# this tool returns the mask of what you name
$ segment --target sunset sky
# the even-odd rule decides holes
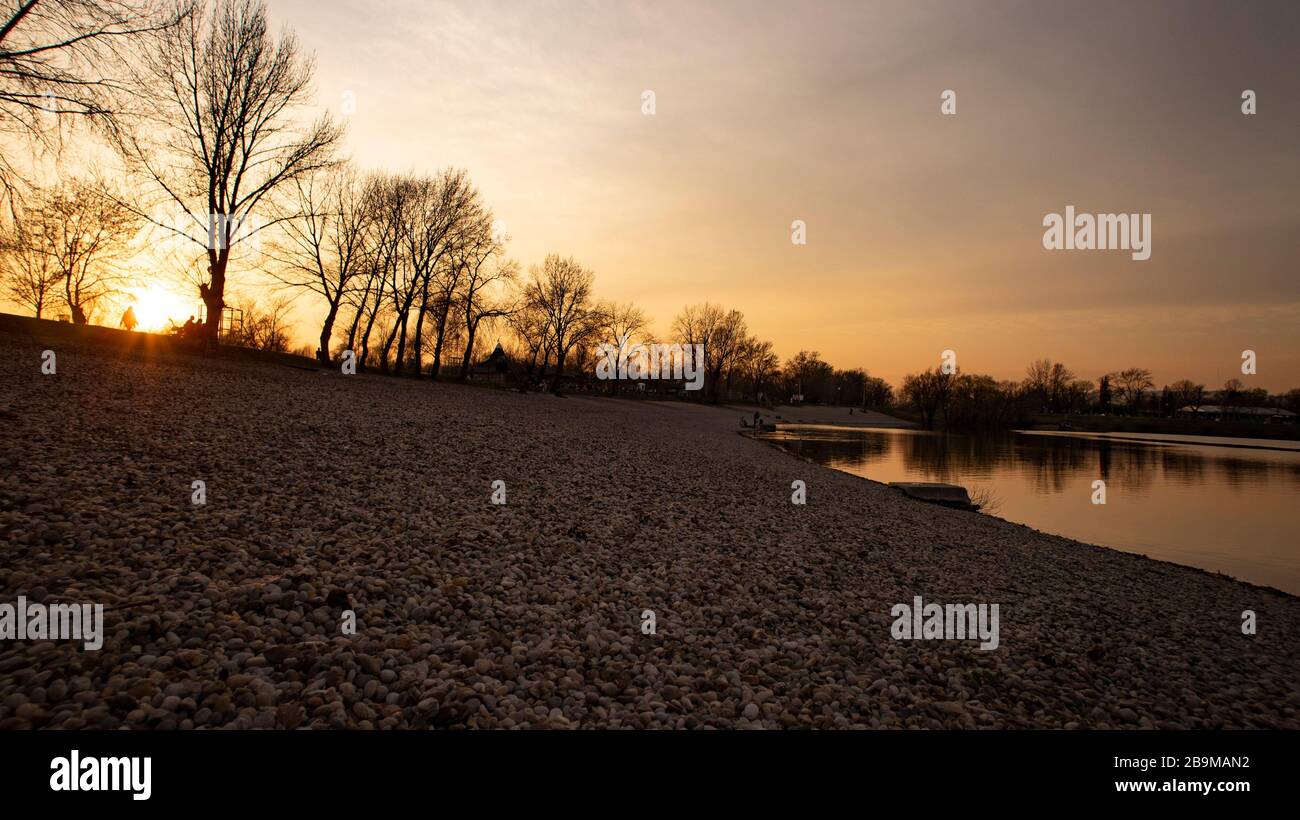
[[[1300,52],[1296,4],[1163,3],[908,2],[430,2],[426,0],[270,0],[270,12],[317,54],[320,103],[340,113],[346,91],[356,95],[346,146],[360,166],[424,172],[455,165],[468,170],[513,237],[508,252],[527,267],[551,252],[574,256],[597,273],[597,296],[645,307],[664,337],[681,306],[710,300],[744,311],[752,331],[773,341],[782,357],[811,348],[839,367],[862,367],[897,384],[904,374],[937,364],[941,350],[954,349],[962,370],[1018,379],[1032,357],[1062,359],[1083,378],[1134,365],[1151,368],[1158,384],[1189,376],[1214,387],[1239,373],[1241,350],[1257,350],[1260,373],[1247,384],[1279,390],[1300,386]],[[1081,212],[1150,212],[1154,231],[1151,260],[1137,263],[1126,251],[1046,251],[1042,218],[1069,205]],[[1242,90],[1258,93],[1258,115],[1241,114]],[[957,116],[939,113],[944,89],[957,92]],[[794,219],[807,222],[807,246],[789,241]],[[657,113],[642,114],[642,91],[655,91]]]

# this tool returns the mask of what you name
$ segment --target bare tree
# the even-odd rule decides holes
[[[719,400],[722,376],[730,371],[733,361],[742,350],[749,335],[743,314],[736,310],[727,311],[711,302],[685,308],[674,320],[673,329],[687,345],[704,344],[705,364],[710,396],[713,401]]]
[[[489,245],[484,246],[481,251],[466,267],[463,287],[459,297],[465,332],[465,344],[459,377],[462,382],[468,379],[475,343],[481,323],[509,317],[517,307],[504,290],[515,284],[519,274],[519,266],[514,260],[503,260],[499,258],[500,246],[494,241]]]
[[[413,233],[411,249],[420,259],[421,284],[424,289],[417,324],[422,329],[426,312],[433,308],[435,320],[434,345],[431,377],[436,380],[441,372],[443,352],[446,346],[449,321],[468,265],[486,259],[481,251],[497,243],[492,239],[491,214],[483,205],[466,172],[448,169],[440,175],[421,215],[419,229]]]
[[[382,337],[383,341],[379,356],[381,372],[389,373],[389,354],[397,341],[397,373],[402,373],[409,310],[422,286],[420,275],[416,268],[418,254],[411,246],[412,238],[417,232],[424,204],[431,197],[430,180],[408,176],[390,177],[385,207],[388,225],[383,237],[387,244],[382,250],[382,274],[387,281],[388,308],[393,316],[393,323]]]
[[[361,232],[359,254],[356,264],[358,272],[354,286],[344,291],[344,301],[352,311],[347,338],[341,349],[355,351],[358,334],[365,322],[363,349],[369,334],[370,320],[374,316],[371,307],[375,300],[375,291],[383,286],[381,258],[382,237],[387,227],[384,205],[386,193],[386,177],[378,172],[365,175],[361,183],[361,201],[357,206],[358,211],[365,215],[364,226]],[[364,355],[358,355],[358,369],[364,369]]]
[[[913,403],[921,413],[923,426],[928,430],[934,429],[935,420],[939,413],[946,412],[951,397],[954,374],[942,373],[938,367],[918,374],[910,374],[905,377],[900,392],[904,399]]]
[[[1246,386],[1241,380],[1234,377],[1227,380],[1220,391],[1222,411],[1224,415],[1234,415],[1236,407],[1240,404]]]
[[[1060,400],[1062,412],[1086,414],[1089,408],[1089,398],[1092,388],[1092,380],[1080,379],[1073,379],[1065,387]]]
[[[525,289],[525,298],[545,316],[550,345],[555,355],[555,372],[552,382],[552,390],[559,392],[566,358],[575,345],[582,341],[594,329],[592,297],[594,274],[580,265],[572,257],[564,258],[556,254],[549,254],[541,265],[531,268],[531,279]]]
[[[537,373],[539,360],[547,346],[550,335],[549,328],[549,316],[542,306],[531,301],[526,294],[519,307],[507,318],[510,326],[519,343],[520,361],[526,359],[525,380],[531,383]]]
[[[621,355],[626,355],[626,348],[634,336],[645,333],[650,323],[643,310],[630,303],[622,304],[611,302],[598,305],[594,311],[594,318],[598,325],[599,342],[610,345]],[[610,393],[617,391],[617,369],[610,383]]]
[[[868,375],[864,381],[864,385],[862,401],[863,407],[869,409],[882,409],[892,407],[894,400],[893,389],[888,382],[881,378]]]
[[[363,271],[365,251],[364,243],[369,216],[363,184],[350,165],[341,165],[336,168],[317,172],[294,180],[293,214],[280,224],[282,239],[270,254],[279,264],[279,270],[272,270],[270,274],[287,285],[316,293],[326,301],[327,309],[315,358],[324,363],[330,362],[330,341],[343,298]]]
[[[313,58],[302,54],[295,36],[288,31],[275,38],[269,31],[266,8],[262,0],[215,0],[160,34],[158,46],[143,55],[136,88],[141,101],[134,126],[118,141],[130,169],[142,176],[153,194],[180,212],[181,223],[170,222],[144,201],[133,204],[139,214],[203,247],[208,257],[208,280],[199,287],[208,317],[205,332],[209,345],[216,346],[232,250],[278,220],[254,221],[264,208],[270,213],[273,193],[329,164],[342,131],[325,115],[306,125],[296,115],[312,101]]]
[[[134,216],[90,184],[73,178],[54,188],[38,191],[15,224],[22,246],[14,248],[13,258],[24,260],[18,267],[27,271],[25,288],[30,291],[43,270],[48,271],[57,292],[75,324],[86,324],[101,300],[113,293],[127,277],[123,266],[139,226]]]
[[[1103,414],[1107,414],[1111,411],[1112,399],[1112,385],[1114,377],[1113,373],[1107,373],[1099,377],[1097,381],[1098,385],[1098,401],[1100,410]]]
[[[1178,410],[1189,406],[1195,413],[1203,403],[1205,386],[1186,379],[1174,383],[1168,388],[1172,394],[1177,406],[1173,409]]]
[[[63,299],[75,324],[85,324],[101,300],[115,291],[127,275],[121,266],[129,254],[130,243],[140,226],[135,217],[102,192],[75,180],[62,186],[45,202],[40,216],[55,264],[61,276]]]
[[[784,366],[783,371],[787,391],[792,394],[802,394],[805,401],[832,401],[834,386],[834,367],[822,359],[817,351],[802,350],[788,360]]]
[[[1154,387],[1151,371],[1140,368],[1129,368],[1114,374],[1114,378],[1118,385],[1121,393],[1125,398],[1129,413],[1139,409],[1144,391]]]
[[[386,304],[385,299],[390,270],[400,263],[404,217],[403,211],[402,178],[378,173],[368,181],[365,209],[371,214],[366,233],[364,257],[365,284],[349,336],[348,349],[353,349],[359,325],[364,324],[361,330],[361,348],[357,357],[359,369],[364,369],[369,358],[370,337]],[[380,337],[387,337],[387,330],[381,330]]]
[[[374,260],[373,250],[369,244],[369,237],[372,232],[367,230],[366,238],[363,242],[362,255],[359,266],[358,285],[349,291],[345,291],[344,299],[352,313],[346,340],[341,349],[355,351],[358,332],[361,328],[362,322],[368,317],[372,294],[377,282],[383,281],[378,275],[378,268]],[[358,360],[359,367],[365,366]]]
[[[382,276],[375,309],[386,292],[387,306],[395,320],[383,336],[379,359],[381,368],[387,373],[389,354],[396,343],[396,366],[399,373],[405,369],[408,332],[413,341],[415,371],[420,373],[426,315],[433,309],[436,318],[433,378],[437,378],[446,341],[448,324],[455,307],[455,297],[464,269],[465,259],[456,254],[465,244],[462,234],[474,231],[483,211],[478,194],[463,170],[447,169],[434,178],[388,177],[382,181],[382,207],[373,255],[378,276]],[[412,308],[416,310],[415,329],[410,333],[409,319]],[[362,346],[368,345],[368,331]]]
[[[780,376],[780,360],[770,341],[761,341],[756,337],[750,336],[744,343],[736,355],[736,368],[738,375],[749,388],[756,401],[766,397],[767,388],[776,384]]]
[[[26,309],[33,311],[36,318],[42,318],[45,310],[56,296],[58,286],[62,277],[48,248],[43,230],[39,230],[39,221],[27,219],[25,213],[19,211],[0,237],[0,279],[3,283],[5,294]]]
[[[1036,398],[1040,405],[1040,410],[1055,413],[1063,412],[1069,402],[1070,386],[1076,375],[1067,367],[1060,362],[1052,362],[1049,358],[1035,361],[1029,365],[1024,383],[1024,390]]]
[[[53,125],[68,116],[110,129],[114,128],[115,101],[125,89],[129,55],[126,47],[140,38],[176,25],[190,12],[190,4],[152,0],[16,0],[0,12],[0,134],[22,138],[37,146],[53,146]],[[11,164],[8,144],[0,157],[0,191],[10,200],[23,175]]]
[[[288,315],[291,307],[291,300],[283,296],[273,297],[264,310],[254,299],[236,298],[235,304],[242,318],[238,327],[232,329],[227,341],[239,346],[274,352],[287,352],[290,345],[289,329],[290,324]]]

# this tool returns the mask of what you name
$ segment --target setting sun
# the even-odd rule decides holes
[[[134,290],[128,293],[126,304],[133,306],[136,318],[139,323],[138,329],[144,331],[165,331],[171,323],[183,324],[187,317],[195,312],[195,308],[191,302],[172,290],[155,285]]]

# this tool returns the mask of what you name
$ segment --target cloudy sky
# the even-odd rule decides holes
[[[711,300],[743,311],[753,329],[786,356],[810,348],[840,367],[859,366],[895,382],[955,349],[961,369],[1017,379],[1031,357],[1062,359],[1084,378],[1132,365],[1150,367],[1160,383],[1188,376],[1215,386],[1238,373],[1242,349],[1257,350],[1260,370],[1250,386],[1300,387],[1300,52],[1297,4],[1161,2],[619,2],[430,2],[426,0],[270,0],[271,13],[317,54],[320,102],[341,111],[345,94],[355,95],[347,145],[360,166],[422,171],[466,167],[512,235],[510,254],[528,266],[551,251],[574,256],[597,273],[598,296],[643,305],[664,336],[681,306]],[[1139,263],[1123,251],[1053,252],[1042,248],[1043,217],[1071,205],[1090,213],[1151,213],[1152,257]],[[1258,114],[1241,114],[1243,89],[1258,93]],[[957,92],[957,115],[939,112],[944,89]],[[807,245],[791,244],[791,222],[807,224]],[[641,113],[644,90],[655,92],[656,114]]]

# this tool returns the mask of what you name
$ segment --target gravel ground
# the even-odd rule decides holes
[[[735,412],[684,405],[548,396],[180,357],[144,360],[63,344],[55,377],[39,375],[40,343],[0,332],[0,538],[0,599],[104,603],[106,638],[99,652],[72,642],[0,642],[0,728],[397,727],[1084,727],[1300,727],[1300,599],[1197,571],[1039,533],[1001,520],[913,502],[878,484],[814,466],[739,435]],[[1000,604],[1000,647],[981,652],[974,641],[894,641],[890,608],[917,595],[929,602]],[[807,481],[807,506],[789,503],[794,479]],[[1258,635],[1240,633],[1244,609],[1258,612]],[[191,505],[191,481],[207,482],[207,505]],[[507,504],[491,505],[492,481],[506,481]],[[339,631],[344,609],[357,613],[356,635]],[[642,635],[638,613],[654,611],[657,632]]]

